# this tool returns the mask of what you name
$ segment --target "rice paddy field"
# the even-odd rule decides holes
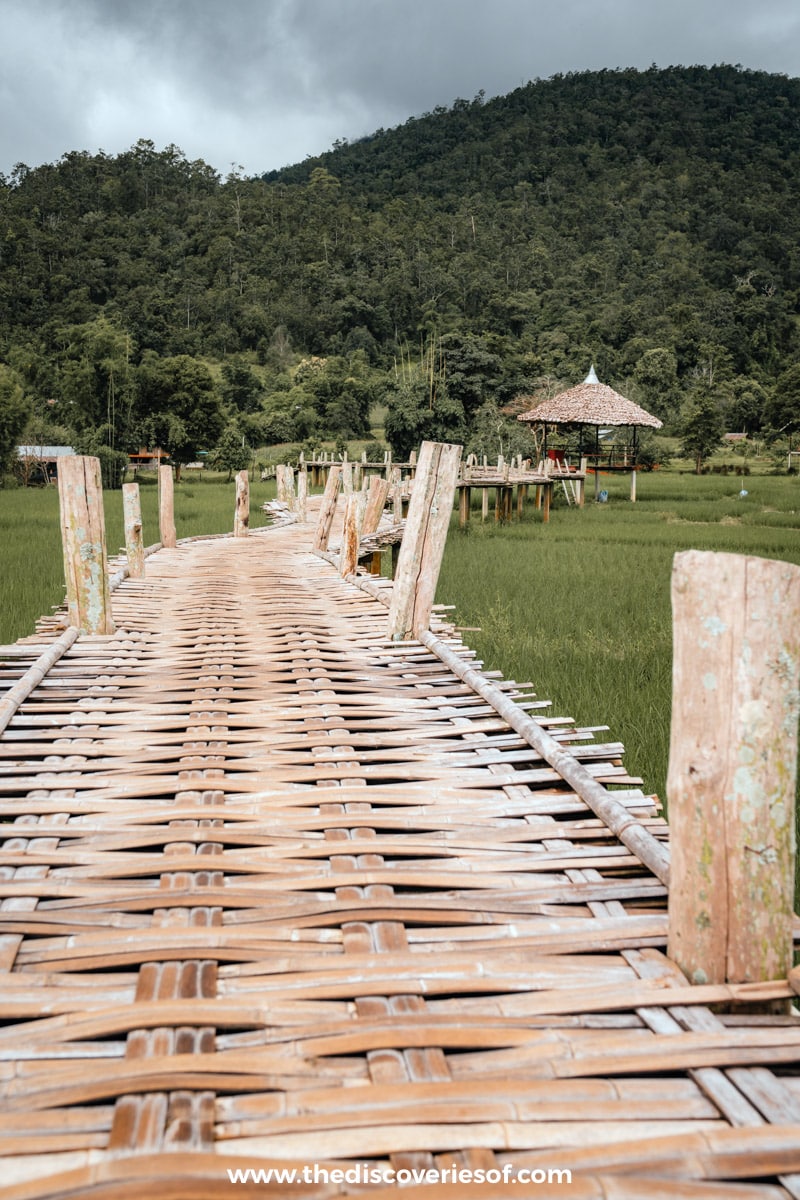
[[[556,497],[550,523],[545,526],[531,504],[521,519],[507,525],[481,524],[478,495],[468,530],[460,531],[454,516],[436,599],[456,606],[456,623],[481,629],[463,635],[487,666],[521,682],[531,682],[539,696],[551,700],[554,713],[570,715],[583,725],[608,725],[611,738],[626,743],[628,770],[643,777],[645,788],[664,798],[668,751],[671,692],[670,573],[675,551],[692,548],[780,558],[800,564],[800,478],[784,476],[695,476],[670,471],[639,475],[637,503],[628,502],[628,476],[603,478],[609,502],[595,505],[588,494],[585,510],[567,507],[563,497]],[[35,620],[64,598],[56,488],[0,490],[0,644],[33,632]],[[232,527],[235,484],[214,478],[186,478],[175,489],[177,536],[225,532]],[[145,543],[158,540],[156,482],[140,477]],[[115,552],[123,541],[121,492],[108,492],[105,499],[109,554]],[[274,482],[252,484],[252,524],[267,521],[259,506],[274,494]]]
[[[570,715],[583,725],[609,725],[611,739],[625,743],[627,770],[643,777],[645,788],[664,799],[669,746],[672,652],[670,585],[673,554],[689,548],[781,559],[800,564],[800,477],[763,475],[743,477],[657,472],[639,475],[636,504],[629,502],[629,475],[602,477],[608,503],[594,504],[588,490],[585,510],[555,505],[548,526],[529,508],[520,523],[481,525],[479,510],[474,510],[467,531],[452,526],[436,599],[456,604],[457,623],[481,629],[464,635],[487,667],[500,669],[506,677],[531,683],[539,696],[552,701],[554,713]]]

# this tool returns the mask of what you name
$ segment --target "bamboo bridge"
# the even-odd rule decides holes
[[[800,1196],[800,1020],[790,1005],[797,986],[790,964],[765,980],[691,982],[668,951],[670,848],[659,805],[623,767],[623,746],[557,715],[523,686],[484,671],[432,598],[430,547],[449,520],[456,482],[443,453],[439,474],[416,476],[396,580],[364,574],[348,523],[359,507],[356,493],[336,509],[336,471],[322,501],[310,500],[316,526],[282,510],[272,526],[252,532],[237,507],[237,536],[177,541],[168,533],[140,571],[134,550],[108,592],[105,631],[86,633],[70,607],[0,655],[0,812],[5,823],[0,868],[0,1151],[3,1200],[342,1196],[390,1200],[402,1185],[443,1200],[533,1195],[584,1200],[773,1200]]]

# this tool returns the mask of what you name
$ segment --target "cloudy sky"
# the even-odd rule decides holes
[[[234,167],[251,174],[293,163],[329,148],[336,138],[355,138],[464,96],[504,94],[534,78],[583,69],[724,62],[800,76],[800,4],[795,0],[0,0],[0,171],[8,173],[17,161],[33,166],[57,160],[67,150],[119,152],[145,137],[161,148],[174,143],[190,158],[202,158],[225,175]]]

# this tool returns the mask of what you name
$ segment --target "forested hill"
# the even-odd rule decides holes
[[[575,382],[594,360],[600,376],[673,423],[687,399],[702,391],[733,428],[800,424],[800,80],[724,66],[590,72],[537,81],[495,100],[464,100],[262,178],[220,178],[209,166],[145,141],[116,157],[69,152],[56,165],[17,168],[0,186],[0,442],[5,412],[30,413],[122,447],[156,437],[184,458],[215,441],[233,416],[252,442],[364,432],[370,404],[383,396],[390,405],[389,429],[399,448],[421,434],[467,438],[479,408],[557,380]]]

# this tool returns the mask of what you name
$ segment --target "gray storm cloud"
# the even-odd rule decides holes
[[[604,0],[492,0],[273,0],[137,0],[0,0],[3,35],[0,56],[0,171],[21,160],[32,166],[74,149],[121,151],[142,136],[162,145],[177,143],[191,158],[201,157],[223,172],[235,163],[253,174],[326,150],[337,137],[356,137],[482,89],[490,97],[552,73],[607,67],[727,62],[794,75],[800,73],[800,16],[795,0],[774,0],[755,6],[751,0]]]

